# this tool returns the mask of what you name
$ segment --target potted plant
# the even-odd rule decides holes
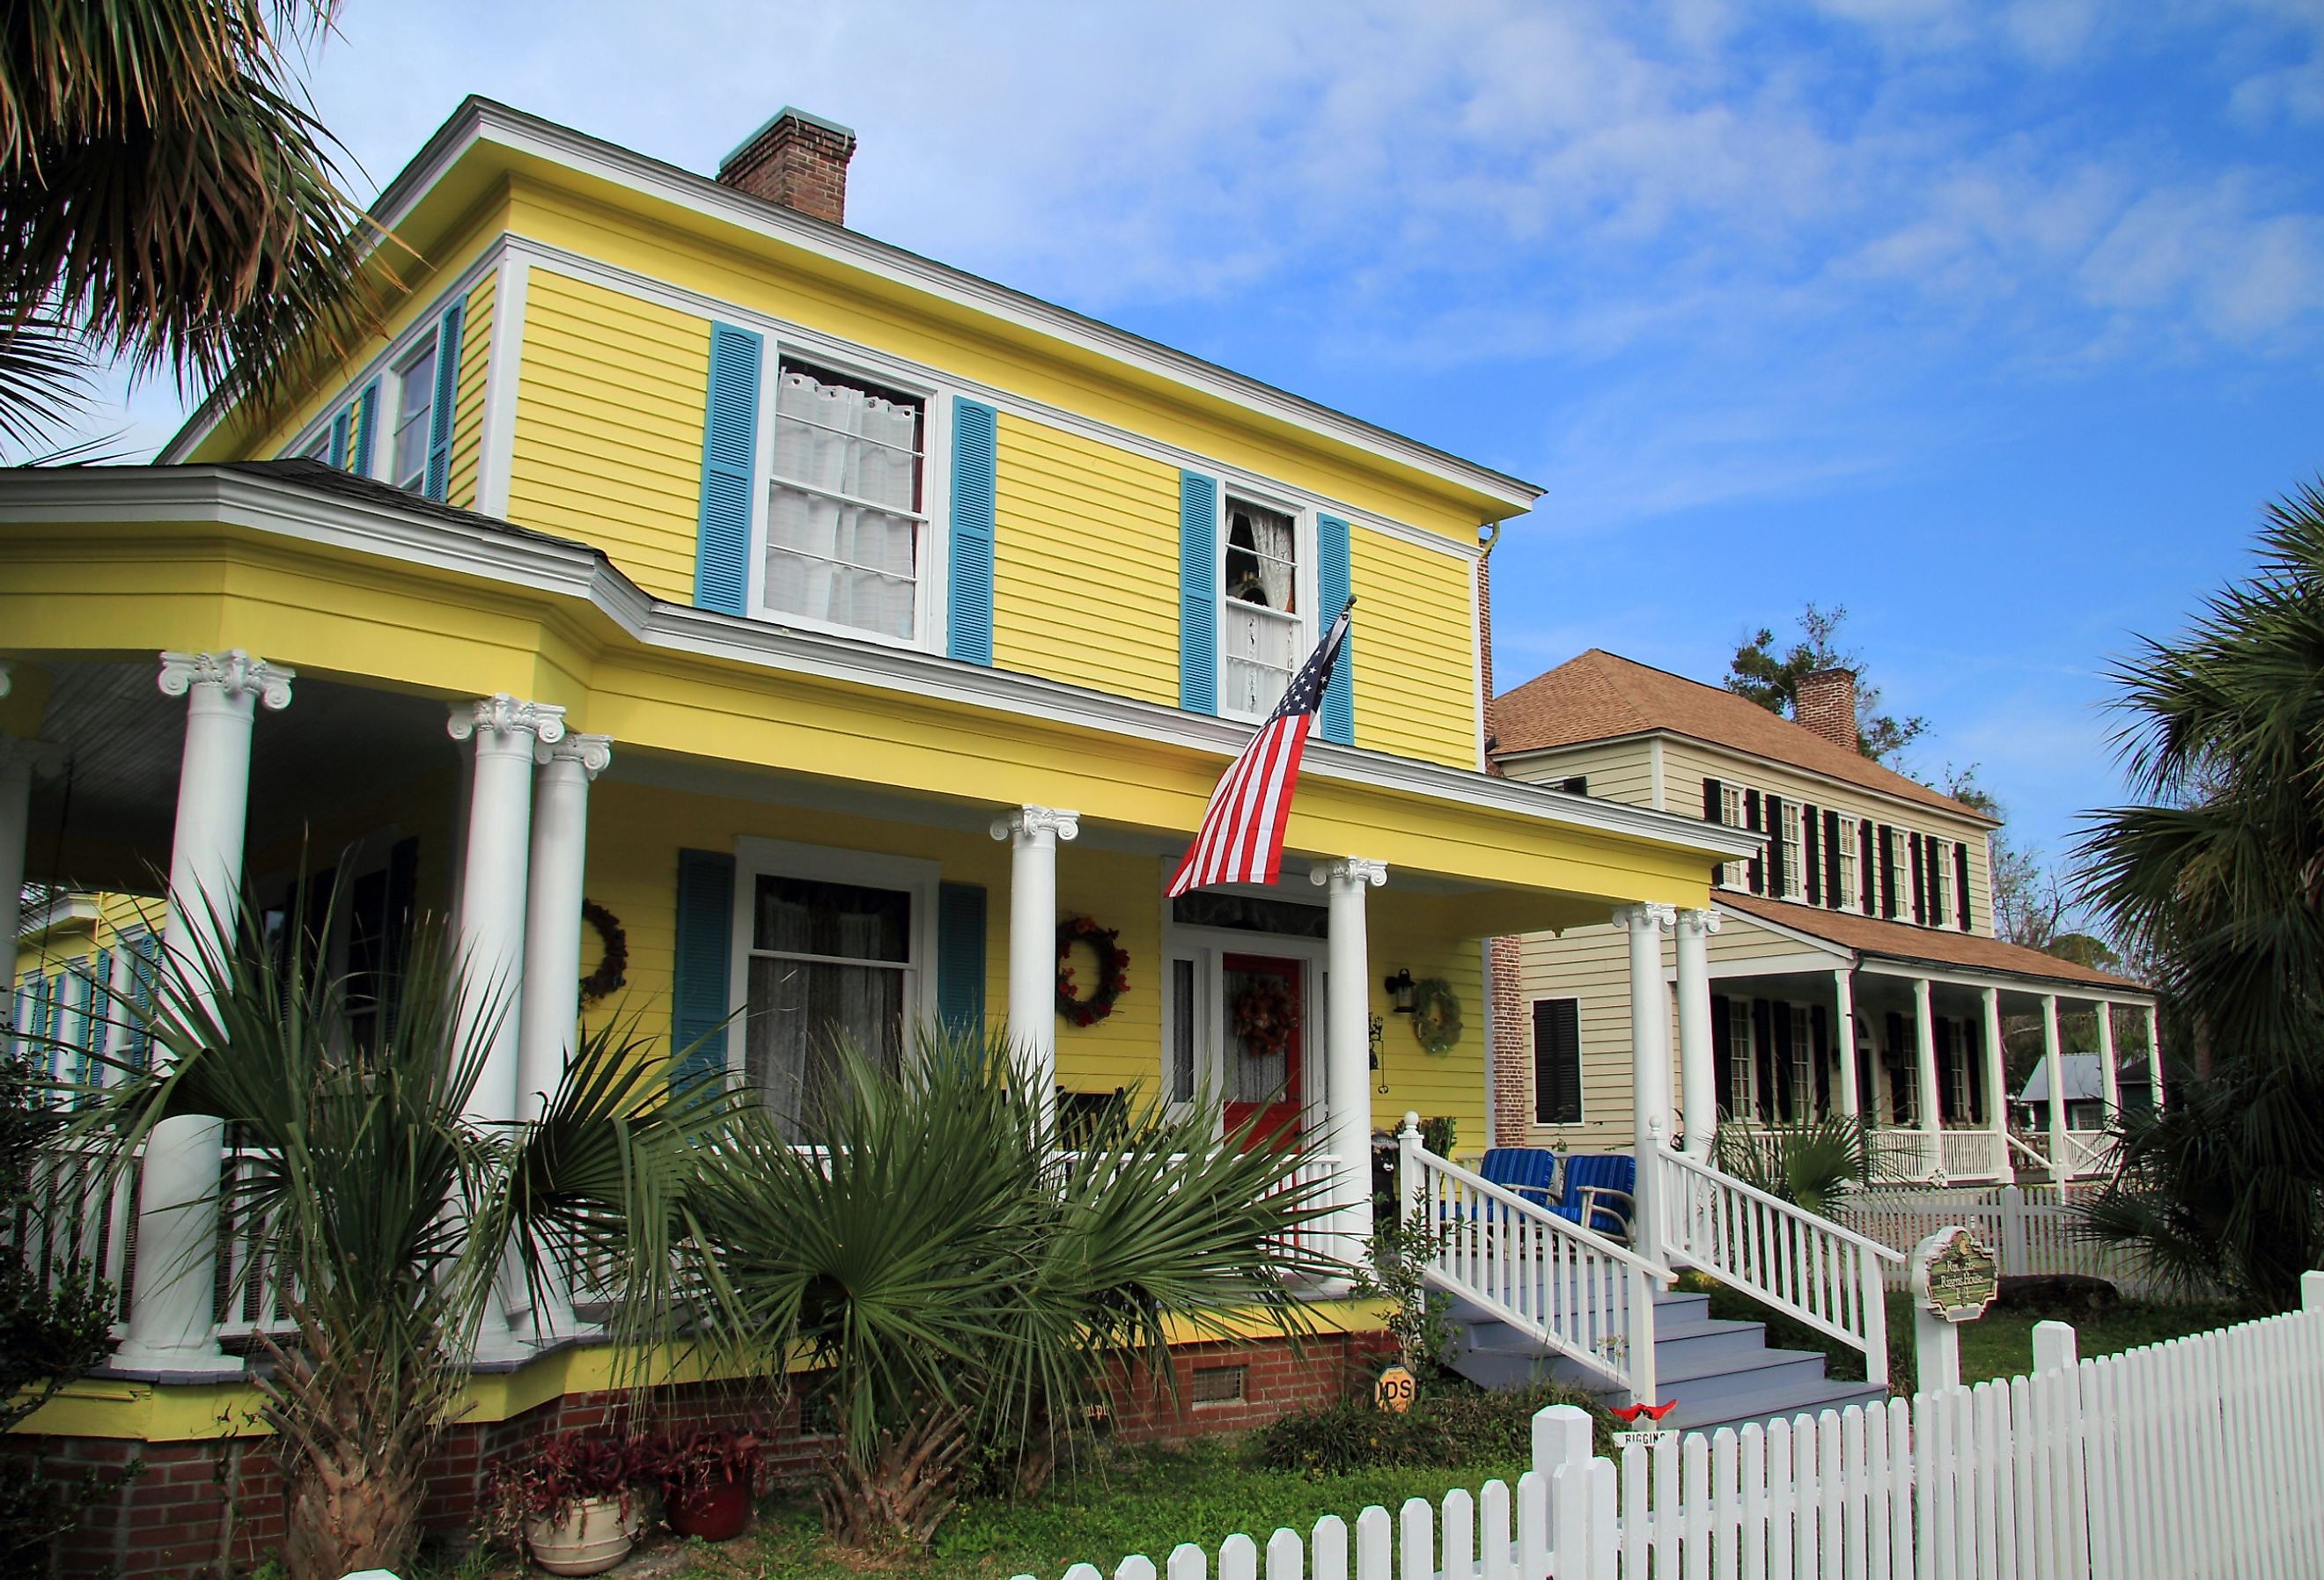
[[[675,1532],[716,1543],[738,1536],[747,1523],[763,1456],[761,1442],[754,1434],[701,1429],[659,1445],[656,1451],[667,1521]]]
[[[558,1575],[589,1575],[609,1568],[627,1556],[643,1523],[636,1489],[652,1476],[656,1465],[645,1444],[570,1432],[544,1438],[495,1467],[492,1502],[496,1528],[504,1535],[521,1538],[539,1567]]]

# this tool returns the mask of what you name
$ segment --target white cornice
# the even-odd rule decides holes
[[[931,699],[1231,759],[1248,740],[1249,725],[921,652],[816,633],[652,600],[592,549],[514,528],[455,520],[433,507],[352,497],[230,467],[0,469],[0,534],[15,525],[215,522],[449,572],[589,604],[641,646],[687,657],[713,659],[904,696]],[[1691,851],[1714,862],[1748,855],[1764,844],[1764,835],[1482,774],[1311,739],[1303,770],[1306,775]]]
[[[1319,439],[1342,443],[1498,501],[1513,515],[1531,509],[1543,489],[1095,319],[847,229],[752,198],[703,176],[474,96],[463,103],[374,201],[370,213],[383,231],[392,232],[472,147],[485,141],[622,187],[697,215],[978,311],[997,319],[1162,376],[1171,382],[1264,414]],[[179,458],[198,443],[218,415],[207,403],[161,453],[163,460]]]

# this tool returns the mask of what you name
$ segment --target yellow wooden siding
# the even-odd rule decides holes
[[[1402,912],[1386,889],[1373,892],[1369,938],[1370,964],[1366,984],[1370,1014],[1380,1021],[1382,1067],[1369,1076],[1370,1119],[1374,1130],[1394,1130],[1406,1112],[1455,1120],[1457,1151],[1470,1153],[1490,1144],[1485,1123],[1485,1002],[1481,943],[1451,938]],[[1452,1049],[1443,1056],[1427,1053],[1412,1032],[1411,1017],[1397,1014],[1380,983],[1401,966],[1417,979],[1443,978],[1460,1003],[1463,1030]]]
[[[464,313],[451,432],[446,502],[460,508],[475,508],[480,461],[485,387],[489,372],[496,275],[488,273],[470,290]]]
[[[1526,1095],[1524,1116],[1534,1145],[1563,1145],[1576,1150],[1628,1150],[1634,1139],[1627,935],[1609,925],[1571,929],[1560,936],[1535,934],[1521,940],[1520,1013],[1526,1056]],[[1582,1119],[1579,1124],[1551,1126],[1534,1125],[1532,1005],[1536,999],[1576,998],[1581,1044]]]
[[[1173,706],[1178,698],[1178,474],[1176,468],[1087,438],[1004,413],[999,420],[992,657],[996,667]]]
[[[1654,793],[1651,744],[1644,738],[1609,744],[1576,747],[1508,762],[1504,766],[1508,777],[1528,782],[1554,785],[1570,777],[1580,776],[1586,780],[1586,793],[1594,798],[1650,808]],[[1690,816],[1698,815],[1701,805],[1700,775],[1690,781],[1685,797],[1666,790],[1666,809]]]
[[[1360,527],[1351,533],[1352,584],[1359,603],[1352,626],[1355,743],[1359,747],[1471,769],[1477,762],[1475,635],[1469,560]]]
[[[709,321],[542,269],[532,270],[528,287],[510,477],[509,518],[521,525],[593,544],[650,595],[678,603],[692,602],[708,364]]]

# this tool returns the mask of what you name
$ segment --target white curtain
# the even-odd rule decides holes
[[[767,608],[903,638],[913,635],[918,523],[908,513],[918,505],[918,406],[787,368],[779,381],[763,596]]]
[[[785,1134],[795,1141],[808,1140],[817,1106],[835,1089],[841,1069],[838,1049],[848,1046],[890,1071],[900,1062],[906,971],[889,966],[753,956],[750,965],[745,1045],[745,1073]],[[874,961],[893,957],[889,917],[881,910],[831,905],[829,892],[798,892],[796,886],[761,882],[754,933],[756,948]],[[879,901],[892,898],[882,892],[866,891]]]
[[[1222,605],[1222,707],[1247,714],[1262,714],[1274,708],[1301,660],[1298,624],[1296,617],[1296,524],[1286,516],[1238,504],[1230,506],[1225,597]]]

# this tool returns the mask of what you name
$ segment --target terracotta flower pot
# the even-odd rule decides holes
[[[592,1575],[612,1567],[629,1554],[641,1521],[633,1512],[625,1519],[618,1498],[591,1500],[576,1505],[562,1520],[535,1520],[527,1522],[526,1538],[535,1563],[549,1573],[567,1576]]]
[[[684,1492],[674,1486],[665,1488],[665,1511],[668,1521],[675,1532],[713,1542],[726,1542],[741,1533],[748,1522],[751,1511],[751,1487],[743,1480],[724,1479]]]

